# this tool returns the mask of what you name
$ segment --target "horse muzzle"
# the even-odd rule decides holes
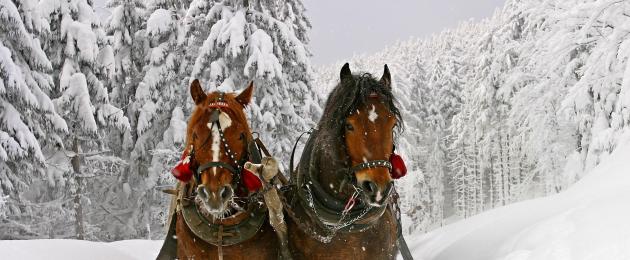
[[[358,184],[361,189],[363,197],[364,202],[368,205],[378,207],[382,206],[387,203],[387,201],[391,193],[393,186],[392,180],[385,185],[378,185],[374,182],[370,180],[364,180],[358,183]]]
[[[233,189],[230,185],[224,185],[219,188],[214,190],[210,189],[204,185],[199,185],[197,188],[197,195],[195,199],[201,202],[201,206],[207,211],[211,214],[217,216],[223,214],[228,208],[229,203],[232,201],[234,192]]]

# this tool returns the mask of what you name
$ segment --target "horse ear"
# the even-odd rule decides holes
[[[254,86],[253,81],[251,81],[246,89],[241,92],[236,98],[237,101],[244,106],[247,106],[251,101],[253,94]]]
[[[205,92],[203,90],[200,84],[198,79],[195,79],[192,83],[190,87],[191,97],[192,95],[193,100],[197,105],[201,103],[205,100],[207,96]]]
[[[389,88],[391,87],[391,76],[387,65],[385,63],[384,67],[384,71],[383,75],[380,80],[381,84]]]
[[[351,69],[350,71],[349,63],[345,63],[342,68],[340,73],[340,77],[341,81],[347,80],[351,80],[352,78]]]

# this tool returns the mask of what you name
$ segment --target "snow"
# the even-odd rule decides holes
[[[273,78],[282,76],[282,68],[280,62],[273,52],[273,43],[271,37],[264,31],[258,28],[250,37],[248,45],[249,49],[249,55],[250,55],[244,68],[246,75],[250,76]],[[251,75],[249,72],[254,64],[256,67],[256,71],[255,75]]]
[[[50,240],[14,240],[0,241],[0,252],[2,252],[3,259],[27,259],[31,260],[44,259],[50,260],[61,259],[76,259],[107,260],[111,259],[126,260],[155,259],[162,244],[162,240],[133,240],[119,241],[108,243],[77,240],[52,239]]]
[[[161,9],[156,9],[151,15],[147,21],[147,30],[146,28],[148,34],[159,35],[169,32],[176,26],[177,20],[172,18],[173,14],[169,10]]]
[[[630,135],[626,133],[617,150],[607,157],[596,167],[575,185],[563,192],[552,196],[520,202],[486,212],[433,231],[427,234],[414,236],[407,239],[416,259],[503,259],[507,260],[540,259],[569,259],[573,260],[586,259],[630,259],[630,204],[626,201],[630,196],[630,176],[627,171],[630,167]]]

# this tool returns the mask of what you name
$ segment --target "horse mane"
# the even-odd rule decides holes
[[[397,119],[396,128],[398,134],[404,130],[404,125],[400,110],[396,107],[397,102],[393,95],[391,87],[385,86],[370,73],[365,73],[357,75],[353,75],[351,79],[342,80],[333,90],[328,97],[322,117],[318,125],[318,129],[326,129],[333,130],[335,135],[341,138],[344,128],[346,119],[351,113],[367,103],[372,93],[377,93],[379,97]]]
[[[344,143],[344,138],[346,119],[352,113],[368,103],[371,94],[375,93],[379,95],[379,100],[386,105],[397,120],[395,127],[395,132],[402,133],[404,125],[400,111],[396,106],[397,102],[390,87],[384,85],[369,73],[363,73],[341,81],[333,90],[328,97],[323,114],[315,131],[306,144],[298,165],[298,171],[294,172],[291,179],[298,181],[313,172],[321,178],[334,178],[338,171],[348,167],[347,154]],[[340,193],[333,193],[340,199],[344,195]],[[329,185],[323,184],[323,189],[329,189]],[[322,183],[328,183],[322,179],[318,180]]]

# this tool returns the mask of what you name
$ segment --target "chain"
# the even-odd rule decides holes
[[[289,203],[284,195],[285,194],[279,193],[279,196],[283,204],[283,207],[293,221],[299,228],[301,230],[308,234],[312,237],[321,242],[326,240],[326,238],[318,233],[313,226],[305,222],[297,221],[300,219],[295,211],[293,211],[292,203]]]
[[[322,220],[321,215],[317,211],[317,209],[314,204],[314,200],[310,189],[310,185],[306,185],[308,192],[308,203],[311,208],[320,222],[324,224],[327,227],[328,231],[326,236],[318,235],[319,236],[318,240],[323,243],[329,243],[339,230],[353,224],[354,223],[362,218],[371,210],[371,206],[365,207],[363,211],[358,215],[356,217],[345,222],[344,221],[352,207],[348,207],[342,212],[342,216],[336,224],[329,224]],[[351,198],[356,196],[360,192],[354,185],[355,191]]]

